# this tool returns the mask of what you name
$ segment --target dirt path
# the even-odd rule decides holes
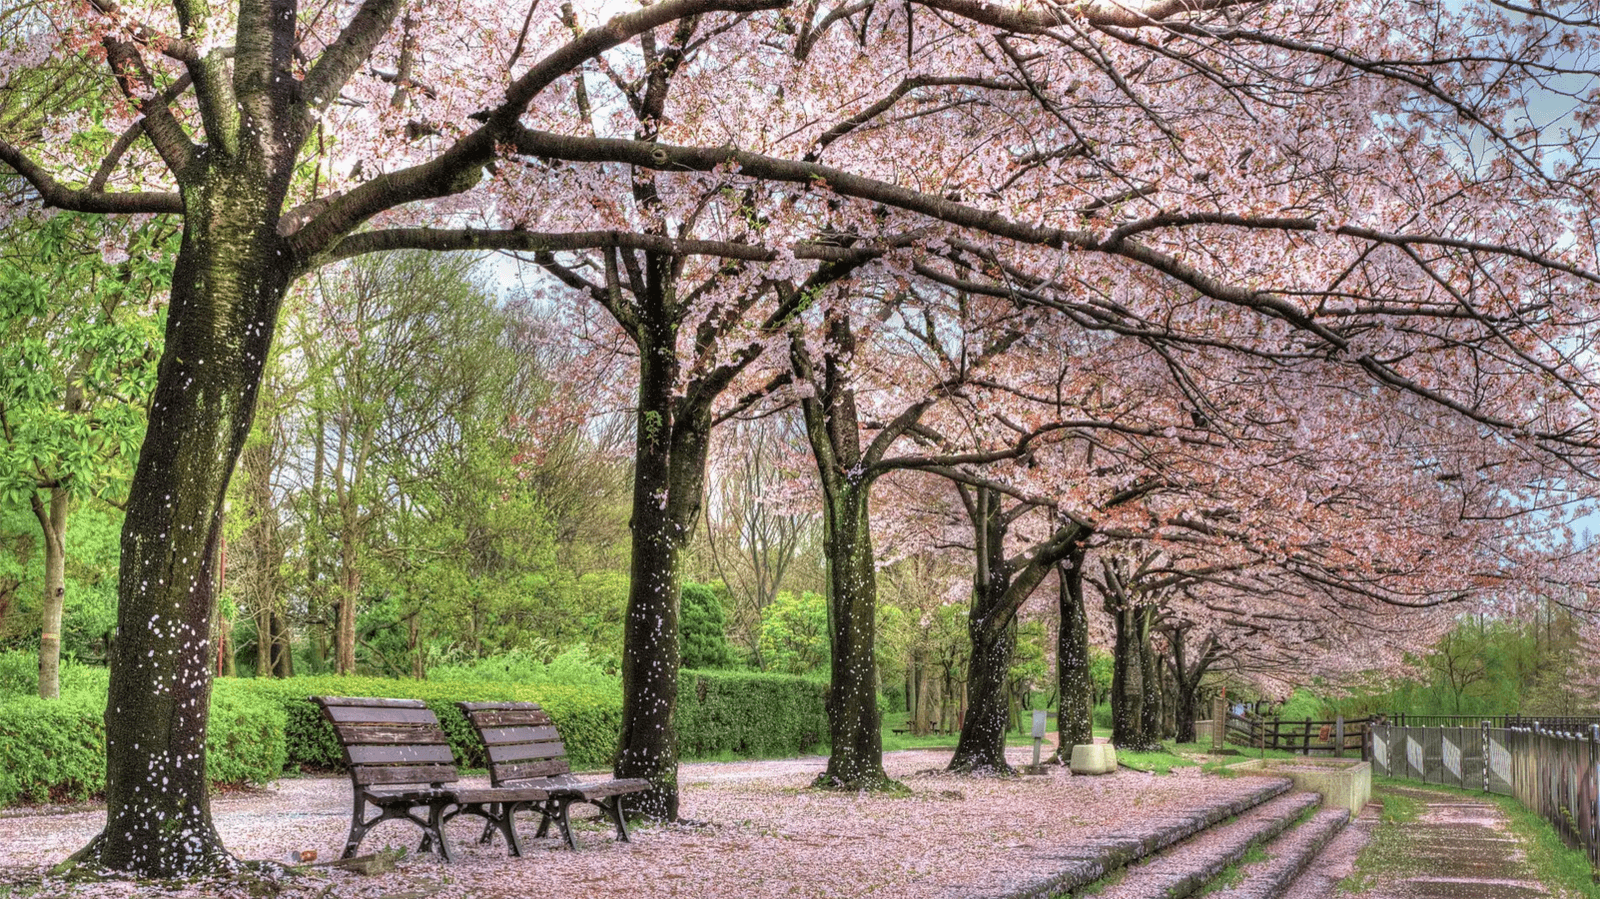
[[[1342,881],[1354,899],[1531,899],[1556,895],[1537,878],[1498,805],[1490,800],[1417,788],[1382,787],[1374,797],[1394,796],[1391,807],[1416,803],[1416,819],[1387,824],[1385,810],[1373,803],[1349,829],[1328,847],[1316,864],[1292,886],[1284,899],[1326,899]]]

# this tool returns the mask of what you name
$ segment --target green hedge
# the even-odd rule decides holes
[[[256,679],[235,681],[282,708],[287,724],[287,762],[290,767],[337,770],[343,768],[342,755],[334,733],[309,697],[316,695],[362,696],[421,699],[434,711],[451,742],[458,767],[485,768],[481,745],[454,703],[460,701],[518,700],[538,702],[548,710],[560,730],[574,769],[609,768],[621,726],[621,699],[619,689],[563,685],[528,685],[503,682],[416,681],[366,677],[317,676],[278,680]]]
[[[13,697],[0,704],[0,804],[86,799],[104,792],[105,758],[104,697],[79,692],[51,702],[33,697]],[[207,733],[208,779],[213,783],[267,783],[280,776],[285,760],[285,723],[282,711],[261,699],[223,683],[214,693]]]
[[[825,680],[787,675],[713,670],[682,671],[676,720],[681,754],[689,756],[711,756],[726,752],[741,756],[770,757],[799,755],[828,741],[829,732],[824,703],[828,686]]]
[[[272,782],[287,768],[342,769],[342,755],[333,733],[309,697],[315,695],[371,696],[423,699],[438,715],[462,768],[484,768],[481,746],[454,704],[458,701],[522,700],[540,702],[559,726],[575,770],[609,769],[621,727],[621,688],[496,682],[421,682],[374,678],[320,676],[282,680],[223,678],[215,681],[208,727],[208,778],[214,783]],[[683,755],[793,756],[811,749],[827,740],[824,681],[783,675],[721,671],[683,671],[676,720]],[[22,695],[0,699],[0,804],[88,798],[103,792],[105,775],[104,692],[76,691],[55,702]]]

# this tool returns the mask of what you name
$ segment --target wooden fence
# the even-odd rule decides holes
[[[1365,758],[1366,738],[1370,720],[1337,718],[1332,720],[1265,718],[1228,712],[1226,740],[1237,745],[1285,751],[1306,755],[1359,756]]]
[[[1474,728],[1463,725],[1438,727],[1375,723],[1371,728],[1371,759],[1375,773],[1511,796],[1549,821],[1570,847],[1584,849],[1592,865],[1600,866],[1600,795],[1597,791],[1597,768],[1600,764],[1600,724],[1590,724],[1584,731],[1551,729],[1542,725],[1510,728],[1489,726],[1487,721]]]

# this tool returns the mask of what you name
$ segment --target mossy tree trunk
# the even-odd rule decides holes
[[[1004,774],[1012,771],[1005,757],[1005,740],[1009,717],[1009,675],[1016,644],[1016,617],[1019,609],[1048,574],[1083,541],[1088,531],[1072,521],[1061,526],[1046,540],[1027,547],[1015,557],[1007,557],[1007,538],[1013,523],[1033,508],[1023,503],[1006,504],[1004,496],[992,487],[957,485],[974,533],[976,553],[972,604],[968,619],[971,653],[967,684],[970,705],[949,771]]]
[[[186,224],[174,275],[166,337],[148,428],[132,483],[123,530],[118,601],[118,646],[112,660],[107,710],[107,825],[83,854],[99,866],[163,878],[232,865],[211,821],[205,779],[206,725],[211,683],[209,635],[222,504],[235,463],[246,438],[277,312],[291,278],[284,245],[276,232],[276,213],[288,175],[262,181],[260,163],[232,166],[217,153],[185,190]]]
[[[1057,566],[1060,623],[1057,651],[1057,668],[1059,691],[1058,720],[1058,754],[1063,765],[1070,761],[1072,746],[1093,743],[1094,686],[1089,653],[1088,620],[1083,602],[1083,566],[1086,548],[1081,541]]]

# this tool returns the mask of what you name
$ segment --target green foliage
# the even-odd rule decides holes
[[[68,520],[62,646],[64,659],[104,659],[104,638],[115,626],[116,583],[120,554],[120,530],[124,515],[120,510],[96,503],[76,510]],[[19,506],[0,506],[0,606],[5,605],[7,583],[15,583],[8,610],[0,625],[0,644],[37,650],[44,576],[44,552],[39,526],[31,511]]]
[[[33,696],[16,696],[0,702],[0,805],[86,799],[105,789],[105,761],[104,702],[82,694],[65,695],[59,700],[43,700]]]
[[[681,648],[681,665],[687,669],[722,669],[734,667],[735,662],[733,650],[727,639],[723,601],[716,586],[686,581],[683,585],[680,616]]]
[[[214,683],[207,729],[207,777],[213,783],[267,783],[277,779],[284,770],[287,757],[286,732],[286,716],[281,707],[248,686],[251,682],[235,679],[220,679]]]
[[[32,650],[0,651],[0,703],[17,696],[38,696],[38,653]],[[106,696],[109,672],[105,668],[85,665],[64,659],[60,671],[61,692],[63,696],[82,695],[92,698]]]
[[[290,767],[341,770],[344,762],[335,735],[309,697],[317,695],[364,696],[423,699],[436,713],[451,742],[458,765],[468,768],[484,768],[482,749],[454,702],[508,700],[539,702],[550,714],[561,732],[574,769],[609,767],[621,725],[620,683],[608,689],[590,686],[548,684],[532,685],[506,682],[434,681],[419,682],[378,678],[319,676],[275,680],[263,679],[238,681],[281,707],[286,719],[287,763]]]
[[[685,756],[710,756],[728,752],[741,756],[769,757],[799,755],[826,741],[829,733],[824,702],[828,684],[824,680],[754,672],[687,670],[680,673],[679,700],[676,721],[680,750]]]
[[[1285,721],[1322,720],[1331,720],[1335,714],[1334,710],[1322,699],[1306,689],[1297,689],[1291,694],[1290,698],[1270,714]]]
[[[81,497],[119,491],[128,476],[144,429],[143,401],[153,387],[161,340],[161,313],[152,301],[167,292],[175,232],[159,223],[130,228],[93,216],[63,213],[12,227],[0,264],[0,403],[7,411],[7,427],[0,444],[0,503],[26,505],[43,476]],[[109,263],[100,246],[114,247],[126,259]]]
[[[1570,613],[1553,604],[1536,604],[1530,620],[1467,616],[1424,654],[1408,657],[1410,672],[1395,678],[1373,678],[1336,704],[1345,717],[1363,717],[1378,712],[1401,712],[1420,715],[1587,715],[1600,711],[1592,690],[1586,689],[1576,625]]]
[[[0,805],[88,799],[105,788],[105,672],[79,671],[63,666],[62,699],[47,702],[32,695],[13,695],[0,698]],[[285,719],[280,708],[240,687],[244,682],[221,682],[214,692],[207,729],[208,779],[211,783],[267,783],[279,777],[285,760]],[[8,653],[0,657],[9,686],[14,659],[25,653]]]
[[[533,649],[519,649],[473,661],[465,661],[435,666],[428,672],[431,681],[500,681],[521,684],[549,684],[580,685],[620,691],[620,681],[589,648],[587,644],[580,643],[547,661],[543,661],[548,645],[541,640]]]
[[[828,613],[824,597],[808,591],[798,595],[785,591],[779,593],[765,611],[761,625],[760,645],[763,662],[770,671],[798,675],[816,672],[828,663],[831,654],[828,627]]]

